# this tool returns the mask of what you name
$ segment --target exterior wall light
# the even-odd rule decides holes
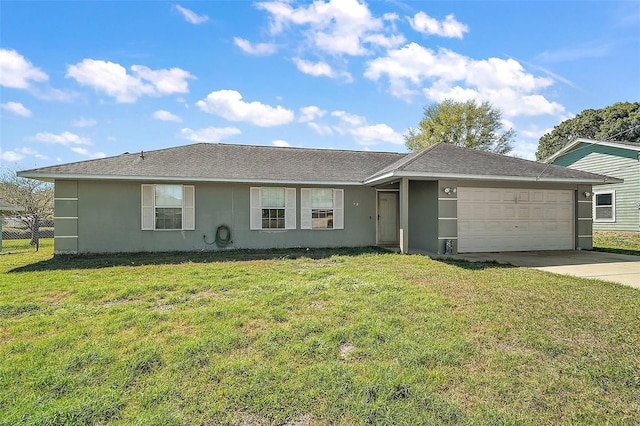
[[[457,189],[455,188],[446,187],[443,189],[444,193],[449,194],[458,192],[457,191]]]
[[[586,191],[583,193],[586,198],[590,198],[592,195],[592,193],[588,191]]]

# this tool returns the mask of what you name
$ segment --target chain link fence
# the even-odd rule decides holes
[[[38,248],[31,230],[29,226],[21,220],[19,216],[5,215],[0,217],[2,221],[2,253],[12,252],[33,251]],[[54,226],[53,219],[46,219],[40,221],[39,231],[37,236],[37,240],[54,237]]]

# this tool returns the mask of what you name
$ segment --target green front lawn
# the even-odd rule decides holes
[[[46,243],[40,252],[0,255],[0,424],[236,424],[343,425],[360,424],[532,424],[640,424],[640,291],[629,287],[492,264],[448,263],[376,250],[247,252],[101,256],[83,258],[51,257],[51,246]]]
[[[594,231],[593,236],[593,242],[594,250],[625,254],[640,255],[640,232],[603,232]]]

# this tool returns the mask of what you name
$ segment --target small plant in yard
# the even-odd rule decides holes
[[[51,245],[46,241],[39,252],[0,255],[0,425],[96,424],[347,425],[384,424],[622,424],[640,424],[640,290],[614,284],[492,264],[435,261],[423,256],[405,256],[377,249],[249,251],[245,252],[143,254],[77,257],[52,256]]]

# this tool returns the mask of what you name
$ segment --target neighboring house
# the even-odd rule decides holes
[[[381,245],[395,247],[405,254],[411,249],[440,253],[572,249],[592,249],[590,198],[585,198],[594,184],[619,181],[601,175],[438,143],[419,153],[408,154],[200,143],[191,145],[21,171],[19,176],[55,182],[55,253],[125,252],[218,249],[211,243],[221,224],[227,226],[232,237],[228,248],[333,247]]]
[[[7,212],[17,212],[25,210],[23,208],[6,202],[1,199],[0,200],[0,251],[2,251],[2,239],[3,241],[2,232],[2,213]]]
[[[593,229],[601,231],[640,231],[640,143],[599,141],[587,139],[577,139],[564,147],[546,160],[547,163],[618,178],[621,182],[609,185],[600,185],[594,186],[592,199],[593,205]]]

